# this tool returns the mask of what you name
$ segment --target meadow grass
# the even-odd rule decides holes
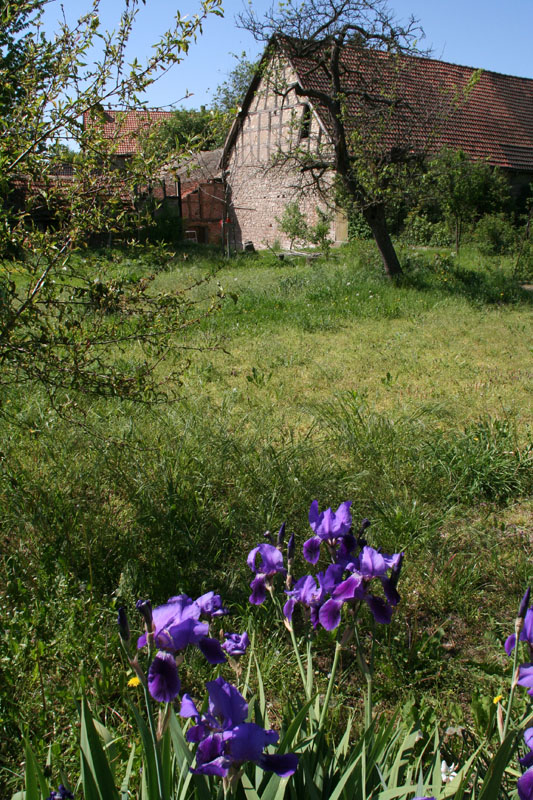
[[[501,649],[523,588],[531,576],[532,500],[532,296],[512,279],[512,264],[483,260],[473,251],[463,253],[458,263],[444,251],[411,251],[403,257],[409,269],[399,286],[382,279],[372,250],[365,245],[335,253],[330,260],[281,262],[270,254],[240,256],[227,262],[201,253],[178,254],[170,268],[157,270],[156,287],[171,291],[212,270],[229,296],[221,311],[187,332],[180,342],[193,356],[178,403],[149,409],[117,402],[87,404],[75,424],[54,414],[38,388],[7,395],[0,448],[0,516],[2,535],[0,599],[7,621],[2,636],[0,727],[1,751],[7,784],[17,773],[19,727],[31,724],[37,747],[54,746],[73,756],[74,697],[84,688],[101,720],[120,731],[124,718],[125,675],[117,665],[113,607],[149,595],[156,604],[182,591],[192,595],[215,588],[233,608],[232,630],[249,622],[247,551],[285,519],[301,545],[308,535],[307,508],[315,497],[322,508],[352,499],[354,521],[371,518],[370,543],[389,552],[406,551],[406,565],[400,589],[402,603],[390,628],[382,632],[377,653],[376,700],[386,708],[424,688],[437,716],[474,725],[467,709],[472,694],[495,695],[507,678],[508,665]],[[270,610],[260,609],[257,636],[270,693],[281,707],[295,680],[295,669],[284,641],[273,643]],[[361,705],[360,679],[349,651],[343,656],[341,705]],[[126,262],[116,255],[109,259],[112,271],[151,270],[141,259]],[[198,682],[203,673],[196,661],[183,682]],[[322,633],[324,673],[328,671],[329,635]]]

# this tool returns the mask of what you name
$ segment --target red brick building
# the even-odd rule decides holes
[[[202,151],[184,159],[171,160],[160,167],[156,178],[151,180],[149,185],[142,189],[143,194],[148,194],[161,203],[156,213],[173,216],[182,227],[185,238],[200,243],[222,243],[222,222],[224,218],[225,196],[221,170],[219,166],[222,150],[214,151]],[[154,125],[160,124],[172,117],[172,112],[144,110],[122,111],[109,109],[95,116],[85,115],[84,125],[101,125],[104,138],[111,143],[114,157],[118,163],[140,152],[144,133]]]
[[[223,231],[222,226],[225,211],[225,193],[220,162],[223,150],[220,148],[212,151],[200,151],[185,161],[180,160],[175,165],[171,164],[164,168],[162,174],[168,178],[173,175],[181,187],[181,205],[185,238],[199,243],[222,244]]]

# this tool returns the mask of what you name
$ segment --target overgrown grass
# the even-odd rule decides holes
[[[5,782],[14,781],[21,753],[18,729],[29,725],[37,747],[44,750],[52,738],[68,763],[77,716],[73,698],[84,685],[101,720],[120,731],[127,689],[115,661],[114,604],[150,595],[155,603],[180,592],[219,591],[234,610],[233,630],[248,619],[246,554],[267,529],[276,530],[284,519],[301,544],[307,537],[306,509],[315,497],[322,508],[352,499],[354,519],[371,518],[370,543],[390,551],[406,550],[401,607],[378,647],[376,697],[386,707],[424,686],[437,715],[465,722],[466,703],[474,690],[484,696],[499,691],[507,666],[500,649],[517,600],[531,575],[532,495],[531,398],[531,295],[512,279],[511,266],[465,253],[458,263],[444,251],[409,252],[407,273],[400,286],[381,278],[371,248],[336,252],[330,261],[283,263],[269,255],[243,256],[229,262],[218,275],[227,293],[239,295],[179,343],[198,349],[218,342],[221,349],[196,353],[184,378],[183,400],[169,407],[136,408],[126,403],[91,403],[75,425],[54,415],[38,389],[6,396],[0,446],[1,604],[5,621],[2,633],[0,736]],[[280,703],[289,695],[294,667],[281,642],[272,651],[269,615],[261,616],[260,652],[271,654],[265,680]],[[158,286],[172,289],[218,264],[218,260],[178,254],[171,269],[156,269]],[[346,702],[358,704],[358,677],[348,655],[342,683]],[[150,269],[150,265],[113,260],[112,270]]]

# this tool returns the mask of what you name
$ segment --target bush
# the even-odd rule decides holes
[[[442,222],[432,222],[423,214],[417,211],[411,211],[406,218],[402,236],[409,244],[427,246],[449,246],[452,242],[447,226]]]
[[[482,255],[486,256],[510,254],[514,251],[517,241],[517,231],[508,218],[502,214],[487,214],[480,219],[476,226],[475,233],[475,238],[479,250]]]
[[[431,241],[433,225],[423,214],[415,211],[409,213],[406,219],[403,233],[403,237],[408,243],[416,245],[429,245]]]
[[[308,224],[304,215],[296,202],[291,202],[285,206],[284,212],[282,218],[275,218],[280,230],[289,237],[291,250],[296,242],[300,242],[303,247],[310,244],[317,246],[327,257],[332,243],[329,238],[331,218],[330,214],[317,206],[316,209],[317,221],[314,226]]]
[[[515,277],[520,281],[525,283],[529,282],[533,282],[533,242],[527,241],[523,243],[518,256],[515,268]]]
[[[361,212],[357,211],[352,211],[348,216],[348,237],[350,241],[357,240],[367,240],[372,238],[372,233]]]

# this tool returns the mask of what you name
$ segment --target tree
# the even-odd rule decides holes
[[[258,62],[248,59],[245,52],[242,52],[240,57],[235,56],[238,60],[237,64],[230,72],[228,76],[217,88],[214,94],[212,104],[212,108],[220,113],[233,117],[241,104],[258,67]]]
[[[222,146],[227,132],[227,127],[222,122],[219,115],[212,110],[208,110],[204,105],[198,109],[189,109],[181,108],[174,111],[171,117],[160,125],[158,129],[157,137],[154,141],[160,157],[170,156],[188,149],[212,150]]]
[[[360,210],[372,232],[388,275],[401,274],[401,267],[387,229],[386,207],[401,194],[406,192],[413,174],[418,174],[436,130],[438,117],[448,109],[450,99],[440,94],[437,87],[425,86],[418,96],[408,99],[404,90],[409,71],[416,68],[415,61],[404,56],[418,54],[417,39],[422,32],[413,17],[403,26],[395,20],[385,0],[306,0],[303,4],[290,0],[260,19],[252,8],[239,16],[239,24],[269,44],[262,67],[270,82],[283,97],[293,90],[299,98],[317,107],[329,135],[327,143],[312,147],[295,135],[290,148],[278,154],[276,161],[293,167],[309,179],[326,200],[332,196],[332,171],[335,176],[336,202],[349,211]],[[282,66],[289,59],[307,79],[288,83]]]
[[[508,183],[498,170],[491,167],[486,161],[471,161],[463,151],[444,149],[430,161],[427,173],[424,177],[422,193],[433,200],[442,210],[445,219],[454,231],[456,251],[458,254],[464,225],[489,212],[500,210],[508,198]]]
[[[126,61],[127,46],[143,0],[124,0],[118,27],[111,33],[102,30],[98,14],[101,0],[91,0],[88,12],[70,26],[64,21],[55,36],[46,39],[39,25],[47,0],[4,0],[0,12],[0,107],[0,165],[0,391],[14,385],[37,383],[45,388],[56,405],[84,394],[152,400],[167,394],[169,368],[160,382],[161,363],[168,358],[168,338],[194,322],[201,314],[198,298],[189,301],[187,291],[159,294],[152,289],[154,275],[119,275],[103,260],[96,262],[86,247],[93,237],[119,236],[125,246],[140,226],[149,223],[150,191],[160,163],[149,147],[151,133],[145,134],[139,152],[128,160],[117,158],[118,141],[105,138],[106,103],[125,109],[138,108],[145,89],[185,56],[190,42],[197,37],[207,14],[220,14],[220,0],[202,0],[197,17],[183,18],[178,12],[170,28],[163,32],[145,63]],[[139,343],[139,356],[135,362],[121,359],[121,351],[133,342]],[[65,170],[65,146],[78,151],[69,169]],[[207,298],[205,312],[216,306],[220,297]],[[100,55],[92,62],[93,47]],[[173,364],[175,374],[179,374],[180,365]]]
[[[177,153],[189,150],[212,150],[223,146],[234,117],[252,79],[257,64],[248,60],[243,52],[237,65],[215,91],[213,100],[209,107],[202,106],[198,109],[179,108],[165,121],[160,124],[152,142],[160,158],[171,157]]]

